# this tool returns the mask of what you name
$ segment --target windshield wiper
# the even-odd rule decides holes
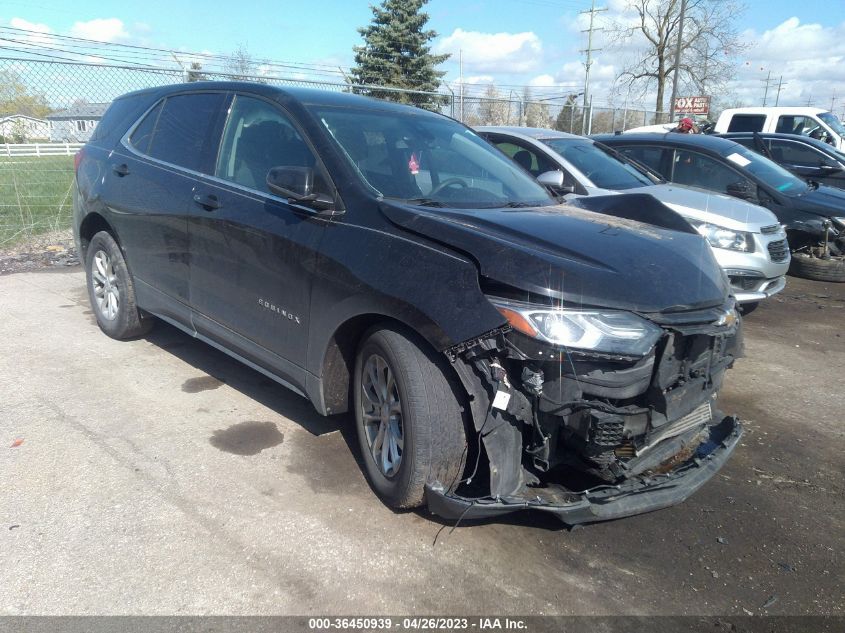
[[[420,197],[419,198],[405,199],[404,202],[411,204],[420,206],[435,207],[442,207],[446,206],[441,202],[430,198]]]
[[[510,201],[505,204],[505,207],[510,208],[524,208],[538,206],[530,203],[514,201]]]

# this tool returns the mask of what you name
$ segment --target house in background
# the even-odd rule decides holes
[[[7,115],[0,115],[0,136],[7,142],[22,142],[43,141],[50,138],[50,124],[46,120],[21,114],[11,114]]]
[[[57,142],[88,142],[97,124],[110,103],[86,103],[72,106],[64,110],[59,110],[45,117],[50,123],[50,141]]]

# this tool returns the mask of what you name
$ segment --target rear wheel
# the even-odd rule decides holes
[[[137,307],[133,283],[120,248],[112,236],[108,232],[102,231],[94,235],[87,247],[86,268],[89,299],[98,324],[102,331],[109,336],[116,339],[125,339],[140,336],[149,331],[153,323],[149,317],[144,317]]]
[[[845,282],[845,258],[832,256],[828,258],[815,257],[807,253],[801,252],[793,252],[790,268],[790,274],[799,277],[812,280],[831,282]]]
[[[362,344],[357,355],[353,382],[357,432],[367,478],[375,491],[390,506],[396,508],[411,508],[423,504],[425,483],[438,481],[447,489],[458,479],[463,469],[466,445],[466,436],[459,396],[442,369],[442,362],[417,336],[392,328],[374,330]]]

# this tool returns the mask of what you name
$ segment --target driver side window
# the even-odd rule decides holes
[[[266,181],[270,169],[279,166],[290,166],[314,168],[316,164],[314,155],[290,121],[283,113],[269,103],[259,99],[237,94],[231,107],[215,172],[217,177],[266,193],[271,193]],[[330,194],[325,180],[317,169],[314,178],[314,192]]]

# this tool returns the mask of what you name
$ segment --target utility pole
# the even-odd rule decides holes
[[[832,98],[831,99],[831,104],[830,111],[833,112],[835,106],[836,98],[836,90],[834,89]]]
[[[686,0],[681,0],[680,13],[678,27],[678,34],[675,55],[675,67],[670,104],[670,121],[674,119],[675,109],[675,103],[677,96],[680,71],[680,65],[682,54],[683,33],[686,5]]]
[[[462,53],[462,49],[459,49],[459,97],[460,101],[459,110],[459,121],[464,122],[464,93],[463,70]]]
[[[607,11],[607,8],[601,8],[597,9],[595,6],[595,0],[591,0],[591,8],[587,11],[580,11],[581,15],[589,13],[590,17],[589,28],[581,32],[588,32],[588,40],[587,49],[580,51],[586,53],[585,72],[585,82],[583,104],[584,115],[590,102],[589,88],[590,78],[590,72],[592,63],[592,53],[600,51],[602,49],[594,49],[592,45],[593,30],[603,30],[594,26],[594,22],[595,14],[600,12]],[[582,134],[584,133],[585,125],[585,120],[582,116]]]
[[[762,80],[765,84],[763,103],[762,105],[765,107],[767,103],[768,90],[771,83],[771,70],[769,70],[766,79]]]
[[[775,106],[778,106],[780,93],[783,86],[788,84],[783,82],[783,78],[782,74],[779,78],[778,83]]]

